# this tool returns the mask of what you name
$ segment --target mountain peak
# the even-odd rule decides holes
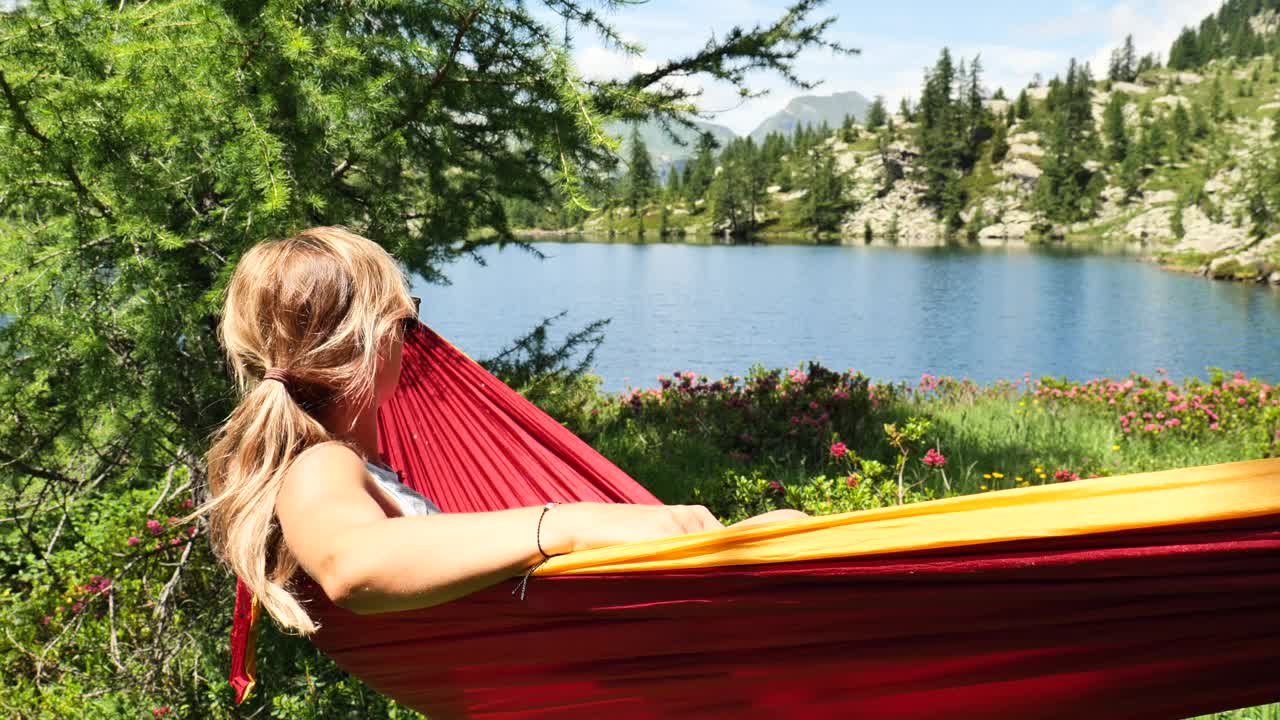
[[[824,122],[833,127],[839,126],[846,115],[852,115],[861,122],[865,119],[865,114],[872,102],[857,91],[835,92],[829,95],[802,95],[791,99],[782,110],[767,118],[754,130],[750,133],[750,137],[758,143],[771,132],[791,133],[798,125],[819,125]]]

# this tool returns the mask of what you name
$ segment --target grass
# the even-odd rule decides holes
[[[1178,385],[1159,375],[1075,383],[1043,377],[981,386],[965,381],[925,376],[918,385],[878,385],[851,374],[839,374],[812,365],[787,371],[755,369],[745,378],[672,378],[655,387],[614,394],[597,392],[599,378],[586,378],[544,408],[667,503],[702,503],[727,522],[781,506],[796,506],[816,514],[878,507],[896,502],[892,472],[876,471],[877,463],[891,469],[898,453],[889,443],[883,425],[924,428],[910,445],[903,478],[911,501],[1053,483],[1058,477],[1126,474],[1274,456],[1280,424],[1280,386],[1214,370],[1208,379],[1191,378]],[[1203,716],[1217,720],[1280,720],[1280,703]],[[946,455],[945,476],[920,462],[928,448]],[[854,471],[876,481],[847,489],[844,474]],[[849,456],[835,461],[828,449],[835,440],[848,444]],[[760,438],[742,440],[755,430]]]

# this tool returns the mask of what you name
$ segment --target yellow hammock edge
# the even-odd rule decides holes
[[[1265,459],[1082,480],[941,499],[899,506],[714,531],[585,551],[554,557],[537,570],[536,576],[661,571],[841,558],[1037,538],[1063,537],[1280,514],[1280,459]]]

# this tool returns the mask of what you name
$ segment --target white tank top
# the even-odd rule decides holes
[[[366,466],[375,484],[401,511],[406,516],[432,514],[443,512],[432,501],[417,492],[403,483],[395,471],[366,461]]]

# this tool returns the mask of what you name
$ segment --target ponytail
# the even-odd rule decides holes
[[[300,564],[288,548],[275,513],[275,503],[290,465],[307,449],[338,438],[313,413],[338,401],[360,409],[372,401],[380,351],[388,339],[398,337],[403,317],[416,315],[404,276],[390,256],[377,244],[340,228],[314,228],[287,240],[258,244],[242,256],[230,281],[218,333],[240,392],[241,401],[214,435],[207,456],[209,500],[192,515],[207,514],[213,551],[248,587],[282,628],[309,635],[318,630],[289,585]]]

